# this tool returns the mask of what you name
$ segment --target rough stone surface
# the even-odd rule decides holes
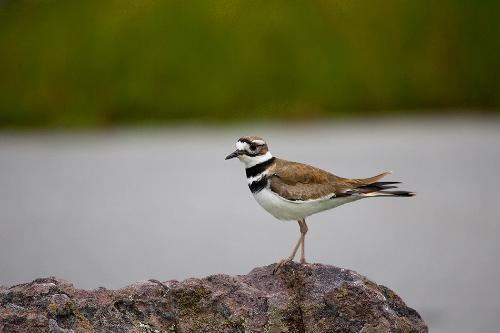
[[[32,282],[9,287],[0,287],[0,333],[17,332],[43,332],[62,333],[95,332],[138,332],[142,333],[165,332],[354,332],[370,333],[377,332],[427,332],[427,327],[417,312],[407,306],[396,294],[386,287],[379,285],[352,271],[322,264],[289,264],[273,276],[271,266],[256,268],[247,275],[239,276],[215,275],[200,279],[191,278],[181,282],[173,281],[162,282],[155,280],[139,282],[118,290],[97,289],[88,291],[74,288],[71,283],[53,277],[37,279]]]

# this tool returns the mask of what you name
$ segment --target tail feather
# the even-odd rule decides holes
[[[354,191],[360,194],[371,197],[382,196],[407,197],[415,196],[415,193],[410,191],[397,190],[395,191],[388,191],[388,190],[397,188],[396,184],[401,184],[401,182],[396,182],[389,181],[385,182],[375,182],[357,187]]]
[[[397,188],[397,186],[392,186],[395,184],[399,184],[402,182],[375,182],[370,184],[357,187],[356,189],[362,192],[368,193],[373,192],[384,190]]]
[[[373,192],[369,194],[372,194],[374,196],[387,196],[406,197],[412,197],[416,195],[416,193],[408,191],[381,191],[379,192]]]
[[[390,172],[385,172],[375,176],[367,178],[351,179],[342,179],[352,186],[358,188],[364,186],[368,186],[377,182],[384,177],[392,173],[392,172],[388,171]]]
[[[359,179],[346,179],[351,186],[351,189],[345,192],[336,194],[337,198],[341,194],[345,196],[354,195],[361,195],[367,197],[389,196],[396,197],[410,197],[415,196],[415,192],[401,190],[389,191],[390,190],[398,188],[397,184],[401,184],[401,182],[393,181],[378,181],[382,178],[392,173],[393,172],[385,172],[378,175],[369,178]]]
[[[369,178],[361,179],[360,180],[364,182],[365,185],[372,184],[376,182],[386,176],[391,174],[393,172],[389,171],[388,172],[384,172],[380,174]]]
[[[376,182],[369,185],[382,185],[380,186],[386,185],[397,184],[401,184],[401,182],[387,181],[383,182]]]

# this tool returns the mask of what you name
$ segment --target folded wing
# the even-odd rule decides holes
[[[315,167],[304,164],[277,159],[274,166],[273,175],[270,179],[270,185],[272,190],[283,198],[294,201],[304,201],[317,199],[327,197],[331,197],[370,193],[383,189],[375,185],[368,187],[372,184],[382,184],[376,182],[390,173],[389,171],[373,177],[362,179],[353,179],[343,178]],[[384,186],[387,188],[387,181]]]

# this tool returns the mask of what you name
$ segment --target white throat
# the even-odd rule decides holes
[[[273,157],[269,151],[267,153],[263,155],[253,156],[242,155],[238,156],[239,160],[243,163],[244,163],[246,168],[252,167],[253,166],[267,161]]]

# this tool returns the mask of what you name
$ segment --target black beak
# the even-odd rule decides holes
[[[227,156],[226,156],[225,160],[231,159],[240,155],[241,155],[241,152],[238,150],[235,151]]]

